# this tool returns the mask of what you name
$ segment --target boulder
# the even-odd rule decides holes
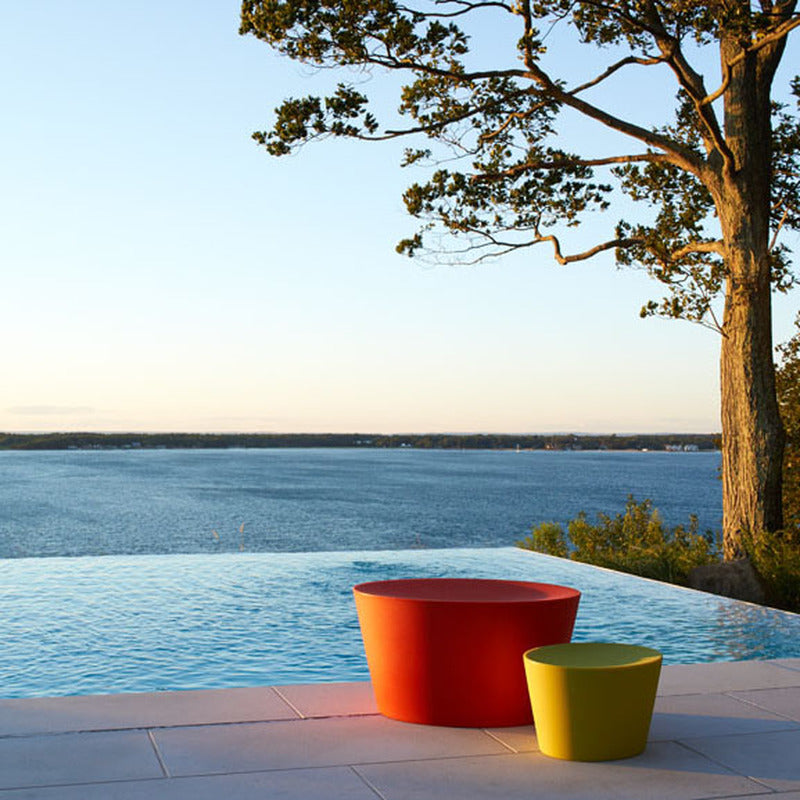
[[[687,585],[691,588],[740,600],[761,604],[765,603],[766,598],[762,584],[756,572],[748,558],[734,560],[699,566],[695,568],[689,573]]]

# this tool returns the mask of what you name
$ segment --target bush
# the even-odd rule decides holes
[[[781,361],[776,370],[776,392],[783,423],[787,437],[783,468],[783,505],[784,527],[795,531],[795,536],[800,535],[800,312],[795,319],[796,332],[791,339],[777,348],[781,356]]]
[[[800,531],[796,528],[775,533],[746,534],[743,540],[746,553],[762,581],[768,605],[800,613]]]
[[[550,522],[546,522],[533,529],[531,535],[525,540],[516,544],[520,547],[564,558],[569,556],[569,548],[566,536],[561,525]]]
[[[520,547],[633,574],[654,579],[685,585],[690,571],[696,566],[716,562],[719,558],[718,540],[712,533],[699,534],[697,517],[692,514],[688,527],[679,525],[671,529],[666,528],[657,510],[649,499],[639,503],[629,495],[624,512],[611,517],[605,514],[598,514],[598,525],[590,524],[584,511],[569,523],[566,534],[561,525],[549,521],[533,528],[531,535],[516,544]]]

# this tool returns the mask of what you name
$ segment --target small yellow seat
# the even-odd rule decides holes
[[[656,650],[635,645],[591,642],[542,646],[526,651],[523,657],[539,747],[543,754],[556,758],[580,761],[600,761],[627,758],[641,753],[646,745],[663,656]]]

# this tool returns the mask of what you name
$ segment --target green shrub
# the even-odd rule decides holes
[[[532,529],[531,535],[521,542],[517,543],[520,547],[564,558],[569,556],[569,548],[566,536],[561,525],[550,522],[545,522]]]
[[[685,585],[689,573],[694,567],[717,561],[719,557],[718,542],[711,532],[699,534],[697,518],[692,514],[688,527],[680,526],[668,530],[650,500],[638,503],[629,495],[624,512],[613,517],[598,513],[598,523],[593,525],[588,520],[585,512],[580,512],[576,518],[569,522],[566,534],[561,525],[550,522],[534,527],[530,535],[516,544],[523,548],[571,559],[659,580]]]
[[[768,604],[777,607],[800,613],[800,528],[772,533],[746,534],[743,540],[746,553],[762,581]]]

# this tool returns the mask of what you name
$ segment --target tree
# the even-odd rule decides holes
[[[787,291],[794,282],[781,232],[800,229],[800,123],[789,107],[772,99],[773,83],[791,32],[800,25],[796,0],[688,2],[684,0],[415,0],[299,0],[243,0],[241,33],[254,35],[292,59],[322,67],[388,70],[409,76],[400,94],[400,112],[412,121],[401,128],[382,128],[355,80],[339,84],[333,95],[287,99],[277,110],[273,128],[253,135],[272,155],[285,155],[306,142],[333,136],[369,140],[415,136],[427,138],[426,146],[406,149],[403,165],[427,163],[436,144],[448,150],[448,161],[435,163],[427,182],[410,185],[404,197],[408,211],[423,222],[420,231],[397,246],[408,255],[426,252],[431,234],[442,230],[453,234],[453,257],[469,261],[548,243],[561,265],[613,251],[619,264],[642,267],[665,287],[665,298],[646,304],[641,314],[687,319],[720,332],[724,545],[726,558],[743,556],[742,532],[782,528],[781,473],[784,435],[776,399],[771,332],[771,291]],[[643,127],[615,111],[615,95],[602,91],[631,70],[667,70],[674,80],[674,96],[662,98],[674,115],[659,126]],[[620,192],[636,201],[637,219],[621,219],[606,239],[581,252],[564,254],[561,231],[576,227],[590,215],[608,210]],[[596,58],[594,70],[577,86],[556,75],[544,41],[556,25],[573,32],[587,56]],[[625,145],[617,153],[571,153],[559,146],[557,131],[568,114],[613,130]],[[496,52],[498,37],[513,29],[517,51],[488,69],[479,59]],[[697,64],[705,64],[714,56],[716,80],[710,89]],[[800,101],[800,77],[788,87]],[[721,314],[714,304],[724,295]]]

